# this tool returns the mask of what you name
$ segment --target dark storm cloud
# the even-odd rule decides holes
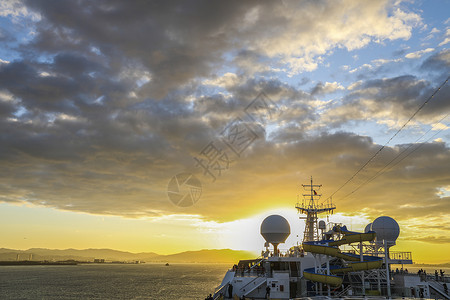
[[[211,68],[221,61],[221,54],[229,47],[229,34],[236,31],[236,25],[248,9],[255,5],[255,2],[227,2],[183,1],[175,2],[153,1],[149,2],[143,1],[128,2],[118,1],[99,1],[94,3],[89,1],[29,1],[28,5],[41,13],[44,19],[38,28],[38,35],[33,45],[40,51],[54,52],[68,49],[89,52],[93,46],[108,57],[113,67],[117,64],[125,64],[129,61],[138,61],[152,72],[152,81],[148,83],[148,92],[161,99],[170,89],[185,83],[194,77],[209,75]]]
[[[367,96],[361,95],[371,89],[376,89],[375,93],[369,94],[369,99],[373,101],[376,106],[381,110],[383,106],[392,105],[391,109],[393,114],[405,117],[410,116],[428,99],[442,82],[427,82],[412,76],[403,76],[399,77],[378,80],[369,80],[361,90],[361,94],[357,92],[355,96],[362,98]],[[417,118],[427,118],[431,115],[439,115],[440,112],[448,111],[450,107],[450,102],[444,100],[450,98],[450,86],[445,85],[421,113]]]
[[[76,82],[59,77],[48,76],[48,77],[39,76],[36,70],[30,64],[23,62],[16,62],[4,65],[0,69],[0,88],[4,88],[13,93],[15,97],[22,99],[28,108],[32,109],[34,107],[52,111],[66,111],[66,103],[63,101],[79,93],[78,88],[80,87]]]
[[[191,209],[194,214],[200,212],[210,218],[219,219],[233,217],[234,206],[241,205],[243,194],[251,199],[266,189],[260,186],[265,177],[272,179],[270,185],[292,190],[289,184],[296,181],[295,175],[299,169],[305,174],[326,174],[320,180],[332,190],[337,187],[336,178],[346,178],[352,175],[378,147],[370,138],[344,132],[314,136],[308,135],[308,128],[320,122],[320,115],[316,111],[316,100],[307,93],[275,80],[256,80],[252,79],[228,88],[233,93],[229,99],[220,94],[189,98],[193,91],[189,90],[174,92],[161,101],[144,100],[121,107],[114,105],[96,104],[79,106],[82,112],[71,117],[57,116],[52,123],[44,116],[30,112],[20,117],[25,121],[17,124],[6,122],[3,132],[2,156],[5,162],[1,178],[10,188],[4,190],[3,197],[10,199],[26,199],[30,202],[70,210],[102,214],[118,214],[131,217],[152,216],[176,210],[167,200],[165,191],[169,177],[182,170],[181,166],[193,166],[192,156],[197,154],[207,143],[216,138],[219,130],[245,107],[254,98],[257,91],[262,90],[279,106],[282,114],[280,119],[276,120],[281,127],[274,132],[269,140],[258,140],[249,150],[245,159],[238,161],[221,184],[209,186],[200,204]],[[402,182],[406,180],[419,185],[428,182],[431,174],[435,174],[435,187],[425,191],[421,188],[414,191],[409,198],[399,201],[397,207],[407,203],[420,203],[425,199],[436,199],[435,190],[450,180],[444,176],[450,169],[449,149],[442,143],[423,148],[420,156],[414,158],[412,168],[404,164],[388,173],[383,180],[369,188],[363,195],[373,202],[362,203],[361,208],[371,207],[375,212],[393,213],[392,206],[385,208],[386,203],[373,196],[373,189],[378,190],[386,183],[400,182],[394,196],[403,197],[411,191],[410,185]],[[387,148],[388,157],[374,165],[374,171],[401,149]],[[219,213],[214,207],[223,199],[219,195],[226,195],[228,205]],[[352,200],[342,199],[339,204],[343,210],[355,208]],[[375,81],[361,85],[361,90],[377,86],[380,82]],[[425,211],[418,209],[410,209],[407,216],[417,216]],[[203,183],[208,184],[208,178],[202,177]],[[404,78],[391,80],[401,82]],[[230,185],[234,192],[230,194]]]
[[[86,55],[98,52],[105,57],[110,68],[117,71],[125,65],[133,63],[141,64],[153,76],[143,89],[151,97],[162,98],[171,90],[198,77],[206,77],[214,73],[214,69],[231,60],[245,74],[263,73],[287,67],[287,71],[314,70],[317,66],[316,56],[327,54],[334,46],[357,50],[373,40],[409,38],[411,27],[420,23],[420,16],[410,13],[387,15],[385,2],[359,3],[350,1],[338,4],[334,2],[288,1],[282,2],[236,1],[169,1],[95,1],[39,1],[26,1],[28,8],[40,13],[42,19],[36,26],[36,37],[27,46],[35,46],[28,53],[37,56],[45,54],[50,56],[62,51],[82,52]],[[274,56],[280,58],[279,63],[273,63]],[[341,29],[350,20],[353,25]],[[232,56],[226,55],[227,51],[232,51]],[[365,32],[370,26],[370,34]]]
[[[423,70],[436,71],[443,72],[443,73],[448,75],[448,71],[450,70],[450,49],[444,49],[444,50],[429,57],[424,61],[421,67]]]
[[[62,75],[69,75],[69,74],[64,74],[64,72],[70,71],[70,72],[70,76],[77,79],[83,78],[84,75],[87,75],[91,72],[105,72],[109,71],[98,63],[83,56],[78,55],[68,52],[64,53],[60,53],[55,56],[53,60],[53,64],[50,66],[52,70]]]
[[[80,101],[69,102],[76,108],[72,111],[64,110],[53,112],[54,107],[44,106],[38,101],[20,102],[28,111],[17,117],[18,122],[12,122],[5,119],[1,120],[2,135],[1,133],[0,157],[2,161],[1,180],[8,188],[2,188],[2,199],[19,200],[63,209],[101,214],[118,214],[132,217],[158,215],[160,210],[173,210],[165,192],[165,187],[169,178],[181,170],[179,166],[192,164],[190,153],[197,152],[212,138],[213,130],[185,105],[184,96],[172,93],[170,98],[160,101],[147,101],[136,104],[132,102],[124,107],[107,106],[103,103],[90,104]],[[13,107],[12,102],[1,101],[1,108],[5,107],[5,112],[12,113]],[[37,79],[31,86],[41,83]]]
[[[360,83],[342,98],[342,102],[335,102],[330,104],[321,119],[330,126],[334,126],[338,127],[350,121],[363,121],[369,119],[377,120],[384,119],[394,121],[402,124],[413,115],[426,100],[430,98],[442,82],[429,82],[411,75],[407,75],[398,77],[368,80]],[[433,124],[443,117],[450,109],[450,102],[445,100],[450,97],[450,85],[445,85],[414,118],[426,124]]]
[[[0,101],[0,117],[2,117],[3,118],[12,116],[12,113],[16,111],[15,105],[13,103],[9,102]]]
[[[26,1],[28,7],[41,14],[34,37],[18,48],[24,58],[0,65],[0,92],[7,91],[11,99],[0,99],[0,165],[1,201],[21,201],[67,210],[138,217],[181,212],[167,200],[167,183],[172,176],[187,169],[194,169],[202,176],[193,159],[235,117],[244,115],[244,109],[262,90],[278,107],[280,112],[266,130],[269,134],[258,139],[217,185],[208,185],[210,179],[201,177],[205,187],[205,195],[197,206],[182,211],[187,213],[202,214],[211,219],[234,219],[243,216],[233,210],[240,205],[256,206],[254,202],[241,200],[263,198],[274,186],[283,188],[285,200],[296,186],[299,172],[308,178],[312,174],[325,174],[323,180],[332,189],[337,187],[336,179],[349,177],[377,147],[370,138],[344,132],[328,133],[329,128],[353,119],[362,120],[377,114],[387,114],[394,105],[399,116],[408,116],[434,86],[411,76],[366,81],[342,99],[343,106],[323,105],[318,96],[337,90],[340,86],[320,83],[310,93],[273,77],[276,68],[290,63],[270,64],[269,57],[304,58],[294,48],[304,53],[325,54],[334,46],[354,48],[365,43],[359,41],[362,18],[355,18],[353,27],[359,36],[337,41],[331,47],[327,38],[333,35],[345,9],[336,4],[328,7],[322,2],[306,2],[313,13],[305,13],[304,18],[297,16],[305,11],[294,2],[279,5],[274,2],[238,1]],[[431,144],[412,172],[395,169],[400,181],[411,175],[420,184],[426,180],[421,174],[443,172],[442,180],[437,180],[434,188],[442,186],[450,168],[441,158],[448,158],[448,148]],[[230,81],[219,80],[222,64],[237,68]],[[387,38],[392,31],[379,21],[373,36]],[[374,1],[362,13],[370,15],[380,11]],[[351,201],[342,200],[343,209],[352,209]],[[349,6],[360,15],[358,4],[348,2]],[[433,188],[421,196],[434,199]],[[309,57],[304,63],[313,69],[314,59]],[[224,197],[228,201],[222,211],[217,210]],[[401,28],[400,38],[409,33],[407,26]],[[321,30],[325,37],[317,42],[317,29]],[[217,82],[216,86],[203,83],[205,78]],[[390,147],[387,151],[391,156],[398,150]],[[446,104],[439,104],[434,111],[446,108]],[[271,204],[267,199],[258,204],[267,206]],[[378,209],[377,202],[373,201],[371,208]],[[313,21],[321,19],[319,28]],[[409,188],[405,185],[397,194]],[[310,82],[306,77],[300,84]],[[368,95],[369,103],[362,101]]]

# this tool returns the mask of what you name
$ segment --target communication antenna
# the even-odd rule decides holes
[[[332,203],[332,199],[327,199],[325,203],[317,204],[323,194],[319,194],[322,185],[314,185],[312,176],[311,178],[311,184],[307,185],[302,184],[303,190],[310,192],[307,194],[303,194],[303,199],[302,203],[297,203],[296,207],[299,213],[306,214],[306,217],[300,217],[300,219],[305,219],[306,224],[304,233],[303,242],[319,240],[318,225],[318,215],[322,213],[332,214],[334,209],[337,207]]]

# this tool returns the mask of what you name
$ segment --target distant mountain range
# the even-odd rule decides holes
[[[53,261],[73,260],[82,261],[92,261],[95,259],[105,259],[105,261],[128,261],[163,262],[190,262],[213,263],[235,263],[241,259],[250,259],[255,258],[255,254],[247,251],[242,251],[227,249],[201,250],[197,251],[189,251],[168,255],[161,255],[151,252],[134,253],[108,249],[86,249],[82,250],[72,249],[58,250],[54,249],[34,248],[26,250],[19,250],[0,248],[0,261],[6,261],[25,260],[33,260],[40,261],[44,260]]]
[[[419,267],[439,267],[450,268],[450,262],[446,262],[448,263],[433,263],[435,264],[431,263],[425,263],[415,264],[412,266]]]
[[[33,261],[58,261],[71,260],[92,262],[96,259],[105,259],[105,261],[117,261],[128,262],[141,261],[145,262],[184,263],[182,262],[191,263],[236,263],[240,260],[257,258],[254,253],[246,251],[226,249],[219,249],[192,251],[188,251],[169,255],[162,255],[152,252],[133,253],[109,249],[85,249],[81,250],[75,249],[66,249],[62,250],[39,248],[33,248],[26,250],[19,250],[0,248],[0,261],[15,261],[19,255],[19,260],[30,260],[30,254]],[[443,267],[450,268],[450,262],[441,264],[417,264],[411,265],[417,267]]]

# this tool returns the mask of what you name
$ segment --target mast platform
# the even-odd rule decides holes
[[[303,194],[303,199],[302,203],[297,203],[295,207],[296,207],[299,213],[307,215],[303,218],[300,219],[306,219],[306,225],[304,235],[303,242],[314,241],[319,240],[318,227],[318,214],[325,213],[332,214],[336,206],[333,204],[331,199],[327,199],[326,203],[318,203],[322,195],[319,193],[322,185],[314,185],[312,177],[311,178],[311,185],[302,185],[304,190],[310,192],[307,194]]]

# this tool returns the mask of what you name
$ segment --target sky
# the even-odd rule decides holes
[[[270,214],[281,214],[289,221],[292,234],[281,248],[286,248],[302,240],[304,225],[295,208],[312,176],[324,201],[331,197],[337,208],[329,221],[345,223],[354,230],[362,230],[378,216],[390,216],[399,223],[401,232],[393,251],[411,251],[415,262],[450,262],[450,83],[444,83],[450,74],[450,1],[324,1],[40,1],[3,0],[0,7],[0,247],[17,249],[40,248],[102,248],[167,254],[190,250],[227,248],[260,252],[264,242],[258,231],[261,221]]]

